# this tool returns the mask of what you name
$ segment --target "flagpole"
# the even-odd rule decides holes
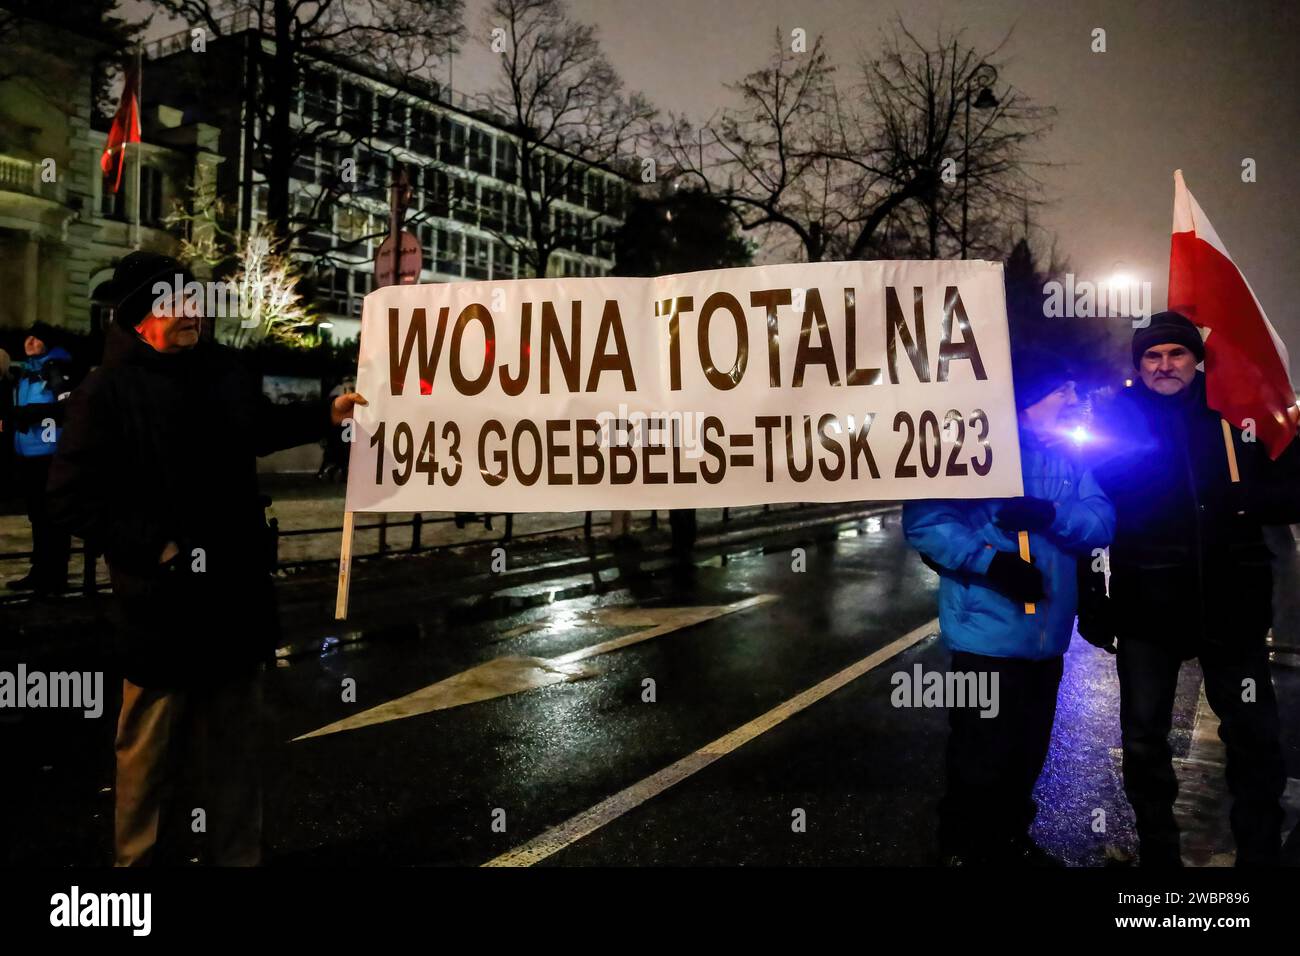
[[[1240,474],[1230,425],[1226,419],[1220,418],[1231,482],[1240,483]]]
[[[139,250],[141,246],[141,201],[143,149],[143,125],[141,117],[143,98],[142,44],[137,44],[137,76],[135,120],[140,126],[140,136],[136,143],[136,153],[135,176],[133,203],[135,208],[134,223],[134,249]]]

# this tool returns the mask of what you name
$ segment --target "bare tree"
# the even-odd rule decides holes
[[[767,64],[733,87],[741,101],[698,130],[679,117],[659,131],[661,147],[672,157],[673,175],[695,175],[733,207],[746,230],[770,228],[795,239],[808,262],[824,258],[935,257],[949,251],[960,230],[956,217],[964,189],[969,188],[968,232],[971,250],[990,252],[1005,233],[1004,223],[1038,201],[1039,188],[1027,147],[1049,127],[1053,111],[1035,106],[1014,88],[998,89],[996,109],[973,111],[969,140],[965,139],[965,100],[976,71],[990,66],[1000,47],[982,54],[963,44],[960,34],[939,36],[929,49],[899,22],[887,38],[880,57],[863,62],[860,81],[850,87],[839,84],[820,37],[807,53],[790,50],[778,30],[776,51]],[[969,147],[968,169],[962,169],[963,146]]]
[[[982,101],[979,90],[1006,69],[997,58],[1006,41],[983,53],[965,44],[960,33],[938,35],[930,47],[899,22],[886,40],[881,56],[862,63],[860,139],[843,130],[845,148],[837,157],[860,170],[864,189],[888,198],[854,221],[859,227],[846,249],[847,258],[857,258],[869,252],[885,217],[895,217],[909,236],[925,238],[919,251],[932,258],[961,251],[994,256],[1004,254],[1007,228],[1041,202],[1041,182],[1034,172],[1046,164],[1031,157],[1030,146],[1050,129],[1055,110],[1036,105],[1012,86],[991,86]],[[961,250],[961,206],[964,198],[968,207],[967,250]]]
[[[117,0],[68,0],[56,5],[43,0],[0,0],[0,81],[17,80],[50,101],[63,101],[88,70],[85,62],[78,64],[74,75],[67,56],[66,42],[51,38],[51,30],[67,30],[91,43],[82,51],[90,62],[92,108],[101,112],[115,105],[110,96],[109,66],[121,60],[149,24],[148,19],[136,23],[118,15]]]
[[[620,165],[654,116],[653,107],[639,94],[624,94],[624,84],[601,50],[595,28],[572,19],[563,0],[491,0],[483,22],[500,57],[499,81],[484,98],[491,111],[503,117],[516,149],[528,220],[526,238],[504,229],[497,232],[499,239],[520,254],[533,276],[545,276],[552,255],[557,249],[589,244],[594,237],[596,214],[575,216],[558,208],[561,201],[583,195],[582,179],[590,165],[613,167]]]
[[[21,20],[17,14],[0,6],[0,51],[4,51],[5,66],[0,67],[0,82],[4,82],[19,74],[12,51],[11,45],[16,45],[20,37]]]
[[[839,104],[832,67],[819,36],[810,51],[796,53],[787,47],[780,29],[775,33],[775,50],[765,65],[728,88],[737,94],[741,105],[723,111],[699,129],[682,117],[672,117],[669,124],[659,130],[660,144],[672,159],[672,175],[697,175],[708,188],[731,205],[745,231],[773,232],[796,240],[809,262],[823,259],[836,232],[843,228],[841,167],[827,150]]]

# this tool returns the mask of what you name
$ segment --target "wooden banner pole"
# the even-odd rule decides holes
[[[335,620],[345,620],[347,616],[350,585],[355,512],[345,510],[339,564]]]

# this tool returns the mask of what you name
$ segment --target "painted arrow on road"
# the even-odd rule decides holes
[[[724,605],[665,608],[602,608],[594,614],[597,623],[609,626],[629,626],[641,628],[627,634],[552,658],[517,656],[499,657],[395,699],[297,737],[295,741],[322,736],[463,705],[485,701],[555,684],[589,678],[596,672],[580,662],[711,620],[771,603],[778,598],[772,594],[761,595]]]

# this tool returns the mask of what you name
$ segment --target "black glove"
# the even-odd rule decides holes
[[[941,576],[948,572],[940,565],[923,552],[918,552],[921,559],[924,564],[933,571]]]
[[[1087,557],[1079,559],[1077,571],[1078,591],[1078,632],[1085,641],[1111,654],[1115,654],[1117,650],[1116,628],[1110,600],[1106,593],[1104,572],[1091,570]]]
[[[25,431],[41,424],[47,415],[43,413],[51,406],[45,403],[34,405],[15,406],[11,412],[11,420],[15,431]]]
[[[1055,507],[1053,503],[1044,499],[1027,496],[1022,498],[1011,499],[1001,506],[994,518],[995,525],[1004,530],[1015,531],[1044,531],[1050,527],[1056,516]]]
[[[1227,506],[1230,514],[1250,517],[1253,510],[1250,492],[1251,485],[1244,481],[1228,483],[1227,492]]]
[[[1043,582],[1041,572],[1029,562],[1025,562],[1016,554],[998,551],[988,567],[986,574],[990,586],[1016,601],[1022,603],[1031,603],[1041,600],[1044,595]]]

